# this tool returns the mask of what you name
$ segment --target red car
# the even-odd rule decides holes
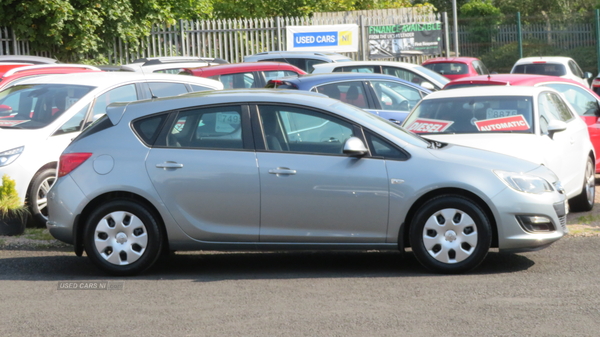
[[[449,82],[444,88],[444,90],[449,89],[467,87],[488,85],[515,86],[545,86],[550,87],[562,93],[567,101],[570,103],[574,110],[587,124],[590,138],[595,150],[596,154],[600,153],[600,97],[594,91],[578,82],[568,79],[554,76],[538,75],[514,74],[495,74],[497,75],[478,76],[460,79]],[[596,173],[600,173],[600,160],[596,157]]]
[[[34,65],[22,64],[17,66],[0,64],[0,90],[17,80],[23,79],[31,77],[52,74],[61,74],[82,72],[101,71],[101,70],[93,66],[74,64],[46,64]]]
[[[263,88],[269,80],[287,76],[306,74],[306,72],[290,64],[281,62],[247,62],[245,63],[225,64],[205,67],[184,69],[183,74],[186,74],[214,79],[223,83],[224,89],[243,88]]]
[[[427,60],[421,65],[442,75],[448,79],[453,80],[466,77],[489,74],[489,71],[482,61],[477,58],[469,57],[441,57]]]

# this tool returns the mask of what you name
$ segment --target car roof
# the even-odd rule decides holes
[[[189,62],[208,62],[218,64],[229,64],[226,60],[219,58],[196,57],[192,56],[170,56],[166,57],[155,57],[141,58],[137,59],[129,64],[137,64],[141,63],[145,66],[149,65],[164,64],[174,63]]]
[[[468,83],[497,85],[524,86],[532,86],[539,83],[554,82],[561,82],[575,84],[581,86],[580,83],[573,80],[556,76],[525,74],[491,74],[489,75],[481,75],[462,78],[454,80],[446,84],[445,88],[450,87],[454,85]]]
[[[337,73],[332,73],[310,74],[297,76],[289,76],[276,79],[283,81],[288,81],[293,83],[300,84],[304,87],[311,87],[323,83],[339,81],[356,80],[374,80],[372,79],[386,80],[403,83],[419,89],[429,92],[429,90],[420,87],[408,81],[406,81],[394,76],[385,74],[367,73],[345,72],[335,72]]]
[[[480,59],[473,57],[438,57],[440,58],[435,58],[429,59],[423,62],[422,65],[434,63],[469,63]]]
[[[134,72],[89,72],[84,74],[78,73],[42,76],[24,80],[18,84],[68,84],[101,87],[111,86],[121,83],[128,83],[137,81],[141,82],[147,80],[154,80],[174,82],[186,82],[218,88],[222,88],[222,84],[217,81],[200,77],[166,74],[145,74]]]
[[[569,61],[573,60],[573,59],[569,57],[549,56],[539,56],[537,57],[528,57],[519,59],[515,64],[515,65],[520,64],[524,64],[533,63],[537,61],[547,61],[561,63],[566,63]]]
[[[326,63],[316,64],[312,66],[315,68],[327,68],[355,66],[369,65],[397,66],[395,67],[401,66],[407,68],[413,68],[422,67],[421,65],[404,62],[386,61],[349,61],[338,64],[330,64]]]
[[[309,102],[314,108],[329,109],[336,105],[342,105],[346,108],[335,110],[339,115],[352,120],[360,121],[365,124],[370,124],[373,118],[371,114],[361,109],[328,97],[322,94],[307,91],[282,89],[278,90],[258,88],[259,89],[233,89],[195,92],[177,96],[167,97],[124,103],[112,103],[107,109],[107,114],[114,125],[126,114],[126,119],[130,120],[155,113],[186,108],[201,105],[206,105],[226,103],[237,103],[272,102],[305,105]]]
[[[247,58],[253,58],[255,57],[260,59],[261,56],[275,56],[279,55],[286,56],[292,58],[300,58],[310,56],[323,56],[329,58],[333,60],[344,59],[350,59],[349,57],[342,54],[332,52],[322,51],[266,51],[268,52],[263,52],[251,55],[244,56]]]
[[[79,64],[40,64],[36,65],[31,65],[13,68],[7,71],[3,75],[3,77],[13,76],[12,75],[25,73],[32,74],[51,74],[55,71],[61,71],[60,74],[64,71],[69,71],[73,72],[82,71],[100,71],[102,70],[94,66]]]
[[[58,60],[51,58],[38,56],[28,55],[0,55],[0,62],[4,63],[5,62],[23,62],[37,64],[42,64],[59,63]]]
[[[1,76],[8,71],[15,68],[23,67],[33,65],[30,63],[17,63],[8,62],[4,63],[0,63],[0,76]]]
[[[543,91],[555,91],[554,89],[547,87],[519,86],[482,86],[478,87],[459,88],[450,90],[442,90],[434,92],[424,97],[423,100],[430,99],[462,97],[494,96],[534,96]]]
[[[282,62],[243,62],[241,63],[237,63],[217,65],[195,68],[184,68],[195,75],[200,74],[204,76],[209,76],[239,72],[259,71],[278,70],[291,70],[304,75],[305,72],[299,68],[288,63]]]

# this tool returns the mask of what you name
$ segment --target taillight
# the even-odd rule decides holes
[[[592,85],[598,87],[600,86],[600,79],[596,78],[592,81]]]
[[[88,159],[93,153],[67,153],[60,156],[58,173],[58,177],[64,176],[70,173]]]

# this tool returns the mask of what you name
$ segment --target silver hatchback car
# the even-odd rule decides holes
[[[259,89],[196,93],[174,97],[110,105],[105,116],[96,122],[73,141],[61,156],[57,181],[49,192],[49,231],[55,238],[73,245],[78,256],[84,251],[99,268],[112,275],[133,275],[149,269],[163,251],[198,250],[402,250],[410,247],[419,261],[430,270],[443,273],[457,273],[469,271],[481,263],[491,247],[514,252],[541,249],[561,238],[566,232],[566,198],[555,174],[543,166],[509,156],[477,149],[430,141],[363,110],[316,93],[281,90]]]

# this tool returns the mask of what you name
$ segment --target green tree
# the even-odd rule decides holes
[[[309,16],[316,12],[349,11],[356,10],[382,9],[408,7],[414,7],[410,0],[294,0],[247,0],[243,1],[233,0],[220,0],[213,3],[214,12],[212,17],[220,19],[259,18],[273,17],[277,16],[294,17],[304,17]],[[425,10],[429,11],[433,8],[424,1],[425,6],[421,5]]]
[[[32,51],[49,52],[55,57],[63,61],[76,62],[91,58],[99,62],[104,62],[104,55],[110,51],[115,38],[120,38],[132,48],[137,47],[139,39],[148,34],[152,23],[161,23],[174,24],[177,19],[194,19],[208,15],[211,3],[205,0],[43,0],[1,0],[0,5],[0,21],[5,26],[11,27],[19,39],[29,41]]]
[[[469,42],[482,43],[490,42],[491,38],[494,34],[497,26],[502,20],[502,15],[499,9],[493,5],[491,0],[473,0],[461,6],[459,11],[461,20],[460,21],[460,25],[467,27],[468,33],[469,31],[468,38]]]

